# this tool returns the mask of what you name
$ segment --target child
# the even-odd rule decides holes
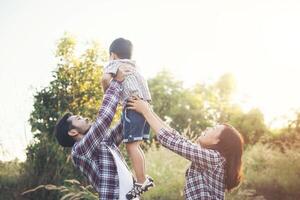
[[[110,61],[107,66],[104,67],[104,73],[102,83],[104,90],[106,90],[112,77],[116,75],[119,67],[123,65],[129,65],[135,68],[134,73],[127,76],[122,84],[123,88],[121,95],[121,102],[123,106],[122,118],[124,138],[123,142],[125,143],[128,154],[132,162],[133,169],[137,180],[132,189],[126,196],[129,199],[137,197],[142,193],[148,190],[149,188],[154,186],[153,179],[150,177],[145,175],[145,163],[143,150],[141,149],[140,145],[143,139],[149,139],[149,133],[150,129],[149,125],[141,114],[126,108],[126,102],[131,96],[135,95],[146,101],[151,101],[151,97],[147,83],[145,79],[141,75],[138,68],[133,60],[131,60],[132,48],[132,43],[128,40],[122,38],[118,38],[112,42],[109,50],[110,54]]]

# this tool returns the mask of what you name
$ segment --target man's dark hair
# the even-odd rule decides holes
[[[127,40],[123,38],[118,38],[114,40],[110,46],[109,51],[110,55],[111,53],[115,53],[120,59],[131,59],[132,52],[133,46],[131,42],[132,41]]]
[[[72,113],[65,113],[61,119],[59,119],[56,125],[54,130],[55,136],[59,144],[64,147],[71,147],[74,145],[75,141],[72,137],[68,135],[68,132],[71,128],[72,130],[72,124],[68,120],[69,117],[72,116]]]

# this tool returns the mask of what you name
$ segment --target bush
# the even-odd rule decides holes
[[[0,161],[0,199],[15,199],[17,195],[18,196],[19,182],[19,178],[21,165],[18,160],[13,160],[15,161],[4,162]]]
[[[241,199],[250,200],[254,199],[259,200],[267,199],[276,200],[282,199],[289,200],[300,199],[300,148],[286,150],[284,153],[277,149],[272,148],[267,145],[258,144],[248,148],[243,155],[244,167],[244,179],[240,187],[231,192],[226,194],[226,199],[233,200],[239,200]],[[183,190],[185,178],[184,175],[189,163],[188,161],[173,153],[168,150],[162,148],[158,150],[152,149],[146,154],[147,166],[147,173],[155,179],[156,187],[145,194],[143,199],[159,199],[170,200],[183,199]]]
[[[245,199],[249,198],[251,199],[258,196],[263,196],[267,199],[277,200],[282,199],[288,200],[289,199],[299,199],[300,195],[300,170],[300,149],[289,149],[285,151],[285,154],[278,149],[269,147],[268,145],[257,144],[257,145],[248,148],[243,157],[244,163],[244,180],[239,190],[232,193],[228,195],[229,199]]]
[[[230,193],[226,193],[226,199],[233,200],[254,200],[252,199],[260,200],[269,199],[273,200],[282,199],[289,200],[300,199],[300,148],[288,149],[283,153],[277,148],[272,148],[268,145],[264,144],[257,144],[246,149],[243,157],[244,165],[244,179],[240,187]],[[146,172],[154,178],[156,186],[148,192],[143,195],[143,200],[175,200],[183,199],[183,191],[185,179],[184,174],[190,162],[164,148],[156,148],[152,147],[146,154]],[[0,199],[19,199],[24,198],[29,195],[20,195],[25,189],[20,190],[18,185],[20,179],[19,172],[22,165],[16,161],[4,163],[0,162],[0,184],[1,188]],[[80,184],[76,182],[65,181],[64,186],[44,185],[34,189],[41,191],[44,189],[51,193],[59,192],[61,197],[72,194],[82,196],[83,194],[86,199],[95,199],[95,195],[89,186],[85,187],[86,183]]]

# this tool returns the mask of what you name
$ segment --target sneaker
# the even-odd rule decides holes
[[[142,184],[137,183],[135,182],[133,187],[131,191],[130,191],[126,194],[126,198],[129,200],[133,199],[140,196],[143,193],[149,190],[150,188],[155,186],[154,183],[153,179],[149,176],[147,176],[145,182]]]
[[[148,191],[150,188],[155,186],[154,183],[154,179],[153,181],[152,177],[148,176],[147,175],[146,180],[141,187],[142,187],[143,192]]]
[[[126,198],[129,200],[133,199],[140,196],[143,192],[142,188],[142,184],[136,183],[134,183],[133,188],[126,194]]]

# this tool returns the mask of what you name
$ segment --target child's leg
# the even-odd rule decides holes
[[[141,141],[134,141],[136,142],[126,143],[126,148],[129,156],[132,162],[133,169],[136,176],[137,180],[138,183],[142,184],[144,183],[146,179],[145,170],[145,163],[144,154],[139,150]]]
[[[140,146],[139,144],[139,150],[142,156],[143,156],[143,159],[144,163],[143,161],[144,168],[145,174],[146,172],[146,166],[145,161],[146,163],[145,155],[141,147]]]

